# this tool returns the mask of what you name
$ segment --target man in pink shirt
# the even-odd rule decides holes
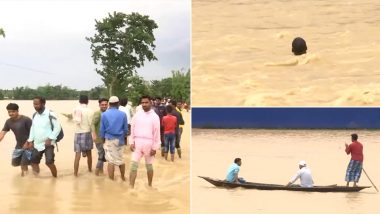
[[[143,111],[138,111],[135,115],[132,120],[131,127],[131,137],[130,135],[131,143],[130,148],[132,152],[132,159],[130,177],[130,185],[133,189],[137,175],[138,164],[141,158],[144,157],[147,171],[148,181],[149,186],[152,186],[153,174],[153,166],[152,166],[157,149],[160,148],[161,141],[160,140],[160,121],[158,116],[151,108],[150,96],[143,96],[140,101]]]
[[[345,145],[346,148],[345,151],[348,154],[346,155],[351,154],[351,159],[348,166],[346,171],[346,175],[345,179],[347,183],[347,186],[349,186],[349,182],[354,182],[354,186],[357,186],[357,182],[359,181],[361,175],[363,163],[363,145],[358,141],[358,135],[356,134],[352,134],[351,137],[352,142],[350,145],[346,144]]]

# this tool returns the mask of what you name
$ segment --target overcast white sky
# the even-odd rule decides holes
[[[155,54],[159,61],[146,62],[145,67],[138,70],[138,74],[148,80],[160,79],[171,76],[171,70],[190,69],[191,13],[191,0],[125,0],[121,1],[105,0],[67,0],[63,1],[53,0],[46,1],[22,0],[5,1],[0,0],[0,27],[4,29],[6,36],[5,38],[0,37],[0,89],[9,89],[19,86],[25,86],[34,87],[47,84],[60,84],[77,89],[88,89],[102,84],[101,77],[94,71],[95,65],[91,57],[90,43],[84,38],[95,35],[95,19],[100,20],[114,11],[127,13],[136,12],[145,15],[149,15],[151,19],[155,20],[159,27],[154,32],[156,43]]]

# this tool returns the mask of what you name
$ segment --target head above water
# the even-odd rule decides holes
[[[8,112],[9,117],[12,119],[16,119],[18,117],[19,113],[18,114],[19,110],[19,106],[15,103],[9,103],[6,107],[6,108]]]
[[[146,112],[150,111],[151,107],[152,103],[151,105],[151,100],[150,96],[145,95],[140,98],[140,103],[144,111]]]
[[[234,163],[240,166],[241,166],[242,163],[241,158],[235,158],[234,161]]]
[[[297,37],[293,40],[292,45],[292,51],[294,54],[295,55],[301,55],[306,53],[307,49],[306,41],[302,38],[301,37]]]
[[[352,142],[353,142],[358,140],[358,135],[356,133],[352,133],[354,134],[351,134],[351,138]]]

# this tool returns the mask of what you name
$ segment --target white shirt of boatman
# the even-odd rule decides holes
[[[296,180],[300,179],[300,186],[303,187],[313,187],[314,182],[313,181],[311,171],[308,167],[305,166],[298,170],[297,172],[290,181],[290,183],[294,183]]]

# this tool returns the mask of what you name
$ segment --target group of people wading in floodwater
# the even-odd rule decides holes
[[[153,100],[148,96],[141,96],[140,104],[136,109],[136,114],[132,109],[131,103],[125,98],[119,100],[117,96],[112,96],[108,99],[104,98],[99,99],[99,111],[94,111],[88,107],[89,100],[87,95],[80,95],[79,104],[73,111],[71,115],[75,125],[74,148],[75,155],[74,162],[74,175],[78,177],[79,163],[82,156],[87,158],[88,172],[92,171],[92,151],[94,142],[98,153],[98,160],[96,164],[95,175],[103,174],[104,162],[108,162],[107,169],[109,178],[113,180],[115,167],[119,168],[122,180],[126,181],[125,176],[126,167],[124,157],[124,150],[128,144],[132,152],[129,179],[130,187],[134,187],[139,163],[141,158],[145,158],[149,186],[152,186],[153,176],[153,164],[157,150],[161,149],[161,154],[167,161],[169,151],[171,161],[174,161],[175,149],[180,159],[182,155],[180,145],[184,122],[181,112],[181,104],[177,106],[177,101],[171,100],[167,103],[162,103],[159,97]],[[21,177],[28,173],[28,165],[31,165],[34,174],[38,175],[40,171],[39,165],[43,155],[45,155],[45,162],[50,170],[53,177],[57,177],[57,169],[55,165],[55,156],[54,147],[59,147],[57,143],[63,138],[64,134],[56,113],[45,107],[46,99],[38,96],[33,99],[33,104],[35,112],[31,118],[19,113],[19,106],[15,103],[9,103],[6,107],[9,117],[6,121],[0,135],[0,141],[2,141],[7,132],[12,130],[16,139],[16,145],[12,155],[12,166],[21,166]]]

